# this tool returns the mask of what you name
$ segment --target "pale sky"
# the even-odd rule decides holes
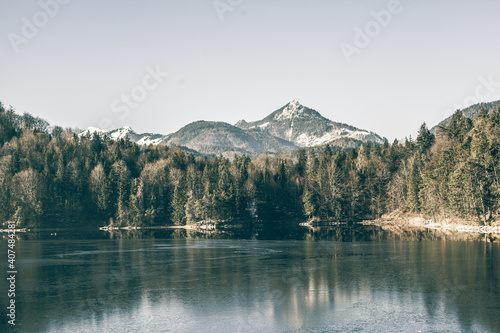
[[[378,1],[330,0],[141,0],[56,0],[26,1],[0,0],[0,101],[17,109],[19,113],[28,112],[64,127],[106,126],[112,128],[128,125],[138,132],[170,133],[191,122],[202,119],[236,123],[240,118],[249,121],[260,119],[294,99],[316,110],[329,119],[373,131],[391,140],[415,134],[424,121],[431,127],[452,113],[458,106],[500,99],[500,1],[473,0],[384,0]],[[352,52],[348,58],[341,47]]]

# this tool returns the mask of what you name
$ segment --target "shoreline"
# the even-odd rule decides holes
[[[365,225],[371,225],[380,227],[394,232],[409,231],[417,229],[424,230],[432,230],[442,232],[445,236],[450,235],[465,240],[469,240],[473,239],[478,240],[480,239],[486,242],[500,242],[500,224],[497,222],[490,225],[484,226],[476,224],[468,224],[468,221],[457,219],[448,219],[437,222],[431,220],[427,220],[417,215],[405,214],[396,215],[393,214],[389,215],[385,215],[378,219],[361,221]]]
[[[362,221],[363,224],[370,225],[378,225],[380,226],[389,225],[405,227],[424,228],[436,230],[455,231],[459,232],[491,234],[500,234],[500,223],[496,222],[489,225],[480,225],[476,223],[471,223],[465,220],[456,218],[448,218],[438,221],[428,220],[416,214],[399,214],[396,212],[394,213],[383,215],[380,219]]]
[[[361,224],[366,225],[374,225],[382,227],[385,226],[390,226],[408,228],[423,228],[435,230],[448,231],[452,231],[468,233],[496,234],[500,234],[500,226],[496,225],[487,226],[471,225],[452,223],[444,224],[431,221],[427,222],[419,222],[413,221],[409,222],[406,220],[401,219],[401,220],[384,221],[382,220],[368,220],[360,222]]]

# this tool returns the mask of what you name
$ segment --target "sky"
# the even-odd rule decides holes
[[[140,132],[169,134],[191,122],[199,120],[224,121],[235,124],[239,119],[255,122],[294,99],[330,119],[375,132],[391,140],[415,135],[424,121],[430,128],[462,106],[500,99],[500,18],[500,1],[488,0],[372,0],[126,0],[23,0],[0,0],[0,101],[22,113],[27,112],[45,119],[54,125],[83,129],[91,126],[112,129],[127,125]]]

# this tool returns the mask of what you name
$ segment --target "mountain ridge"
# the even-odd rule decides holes
[[[497,101],[477,103],[465,108],[460,110],[464,116],[472,120],[473,120],[476,115],[478,115],[483,107],[490,113],[493,110],[500,108],[500,100]],[[436,135],[438,128],[440,128],[448,126],[453,115],[446,118],[430,129]]]
[[[167,135],[150,133],[139,134],[127,126],[108,131],[103,130],[92,126],[81,132],[79,136],[89,136],[95,133],[117,140],[128,137],[132,141],[140,145],[152,145],[165,144],[171,146],[183,146],[207,155],[220,154],[224,155],[245,154],[253,155],[266,154],[273,154],[281,152],[290,152],[302,147],[306,148],[320,146],[326,144],[342,147],[355,147],[369,143],[382,144],[385,139],[375,133],[359,129],[350,125],[330,120],[315,110],[301,105],[298,101],[293,100],[262,119],[252,122],[241,120],[234,125],[225,122],[200,120],[187,124],[175,132]]]
[[[320,113],[313,109],[303,106],[298,101],[294,100],[264,118],[253,122],[248,122],[244,120],[238,121],[235,126],[245,129],[259,128],[266,131],[275,136],[293,142],[302,147],[311,147],[331,143],[338,139],[347,137],[358,140],[365,143],[369,141],[379,144],[383,143],[384,139],[375,133],[359,129],[353,126],[339,122],[335,122],[324,117]]]

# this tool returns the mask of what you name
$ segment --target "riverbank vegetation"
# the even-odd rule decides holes
[[[162,225],[182,225],[200,221],[242,221],[246,223],[262,220],[308,219],[338,221],[357,221],[376,218],[393,211],[416,213],[434,220],[457,217],[481,224],[488,224],[495,219],[500,202],[500,110],[483,111],[472,121],[456,111],[449,124],[435,135],[423,124],[416,140],[395,141],[391,144],[369,145],[356,149],[333,149],[327,146],[312,150],[301,149],[294,155],[261,156],[252,160],[247,156],[237,156],[230,160],[221,156],[197,157],[176,147],[157,146],[141,147],[125,139],[115,141],[95,134],[90,137],[81,137],[69,130],[51,126],[45,121],[27,114],[20,115],[0,104],[0,221],[15,220],[25,227],[63,227],[101,224],[111,221],[115,225],[143,226]]]

